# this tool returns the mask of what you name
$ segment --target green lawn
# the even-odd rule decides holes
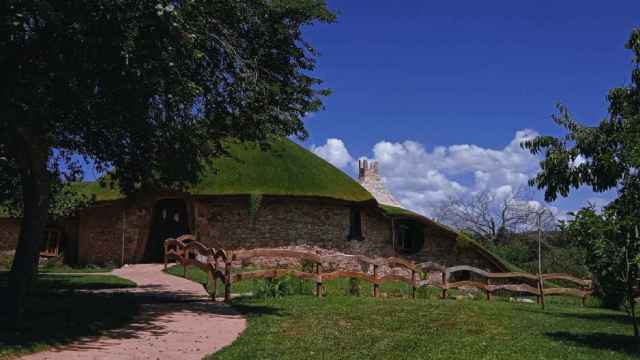
[[[95,294],[73,290],[84,289],[102,289],[132,287],[136,285],[127,280],[113,276],[97,275],[52,275],[42,274],[32,288],[32,293],[27,303],[23,327],[19,333],[11,332],[4,325],[0,327],[0,359],[11,358],[24,354],[43,350],[53,346],[60,346],[87,336],[98,335],[105,331],[119,328],[130,322],[139,310],[139,305],[131,296],[120,294]],[[0,272],[0,294],[6,292],[7,272]],[[5,324],[6,314],[2,312],[4,298],[0,298],[0,324]]]
[[[462,359],[627,359],[640,358],[640,348],[631,335],[631,326],[624,313],[590,307],[580,308],[578,299],[549,296],[545,312],[534,304],[511,303],[502,297],[489,303],[478,296],[476,300],[437,300],[438,291],[421,289],[418,300],[391,297],[407,295],[404,284],[388,284],[381,288],[389,297],[376,299],[368,296],[345,296],[350,284],[346,281],[327,283],[328,296],[321,299],[308,295],[296,295],[273,298],[241,298],[232,302],[233,306],[248,315],[248,328],[237,341],[210,358],[215,359]],[[263,286],[256,281],[234,284],[234,292],[254,291]],[[204,275],[199,270],[190,268],[189,277],[195,280],[202,280]],[[181,275],[182,269],[176,266],[169,272]],[[311,283],[304,290],[313,288]],[[298,286],[294,280],[292,287]]]
[[[55,265],[57,266],[43,267],[38,270],[42,273],[64,273],[68,274],[77,273],[106,273],[110,272],[115,268],[112,266],[93,266],[77,267],[73,267],[66,265]]]

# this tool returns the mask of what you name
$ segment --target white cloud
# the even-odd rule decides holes
[[[436,203],[445,199],[449,196],[486,190],[494,192],[498,196],[507,196],[526,184],[538,169],[538,159],[520,146],[521,143],[538,135],[534,130],[525,129],[516,132],[513,139],[502,149],[486,148],[471,144],[461,144],[446,146],[437,146],[430,152],[424,145],[414,141],[405,141],[401,143],[379,142],[373,148],[374,159],[380,163],[381,174],[385,179],[390,191],[406,206],[418,211],[429,214]],[[467,186],[463,185],[456,179],[467,179]]]
[[[511,140],[502,148],[487,148],[472,144],[460,144],[445,146],[435,146],[431,151],[423,144],[413,141],[395,142],[381,141],[374,145],[372,150],[373,156],[359,158],[378,161],[381,175],[389,191],[406,207],[427,215],[433,215],[433,211],[438,204],[449,197],[486,191],[491,192],[497,198],[507,198],[527,185],[528,180],[535,175],[538,169],[539,159],[520,147],[521,143],[538,135],[534,130],[525,129],[516,132]],[[341,139],[328,139],[325,145],[311,147],[312,151],[335,165],[351,173],[357,173],[357,165]],[[554,207],[552,211],[557,215],[563,215],[562,211]],[[536,201],[532,206],[542,205]]]
[[[326,141],[325,145],[319,146],[312,145],[311,149],[312,152],[339,168],[345,168],[348,164],[353,162],[353,158],[348,151],[343,141],[335,138],[331,138]]]

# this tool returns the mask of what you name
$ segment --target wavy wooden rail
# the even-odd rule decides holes
[[[466,265],[447,267],[431,262],[417,264],[406,259],[394,257],[375,259],[359,255],[337,255],[323,256],[309,252],[281,249],[262,249],[231,251],[209,248],[199,242],[191,235],[185,235],[175,239],[166,239],[165,244],[165,269],[170,259],[175,259],[183,266],[185,278],[188,266],[195,266],[208,274],[207,287],[213,285],[212,293],[215,300],[218,280],[222,282],[225,288],[224,297],[227,302],[230,298],[232,284],[243,280],[269,279],[290,276],[315,282],[317,297],[323,296],[323,283],[340,278],[354,278],[369,282],[373,285],[373,297],[380,296],[379,286],[386,282],[402,282],[411,286],[413,299],[418,287],[434,287],[442,290],[442,298],[447,298],[449,289],[472,288],[483,290],[490,301],[496,291],[506,291],[535,295],[540,302],[543,295],[564,295],[580,297],[584,305],[586,299],[591,293],[592,280],[578,278],[564,273],[555,273],[538,275],[522,272],[498,273],[488,272],[478,268]],[[247,261],[255,258],[270,258],[293,259],[309,261],[313,266],[312,272],[301,271],[292,269],[274,269],[231,273],[231,261]],[[364,264],[368,271],[343,271],[321,272],[323,265],[349,258]],[[467,272],[485,280],[469,280],[449,282],[450,276],[460,272]],[[558,287],[544,288],[544,282],[558,280],[576,284],[580,288],[570,288]],[[379,271],[381,266],[406,269],[410,276],[388,273],[381,276]],[[433,271],[442,273],[442,282],[437,282],[418,278],[419,274]],[[519,279],[523,282],[514,284],[490,283],[494,279]]]

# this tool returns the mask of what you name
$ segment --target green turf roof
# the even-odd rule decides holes
[[[319,196],[351,201],[367,201],[373,199],[372,195],[353,179],[342,171],[309,151],[289,140],[279,140],[274,142],[268,151],[262,151],[258,146],[251,144],[232,144],[229,149],[233,157],[216,160],[214,166],[219,172],[207,171],[198,183],[192,188],[191,193],[198,195],[238,194],[255,194],[305,196]]]
[[[267,151],[261,150],[257,145],[248,143],[235,143],[228,145],[231,156],[215,160],[214,165],[204,172],[199,181],[188,191],[194,195],[234,195],[253,194],[320,197],[359,202],[373,200],[372,195],[348,175],[306,149],[287,139],[275,140]],[[96,181],[77,184],[78,191],[88,195],[95,195],[98,201],[118,200],[125,197],[117,190],[101,187]]]

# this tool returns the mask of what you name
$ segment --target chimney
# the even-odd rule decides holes
[[[358,160],[359,166],[359,181],[362,182],[368,179],[379,179],[379,169],[378,164],[375,160],[370,162],[366,159]]]
[[[402,205],[394,198],[392,194],[387,191],[379,174],[379,167],[378,162],[364,159],[358,161],[359,169],[358,179],[360,184],[375,197],[379,203],[399,207]]]

